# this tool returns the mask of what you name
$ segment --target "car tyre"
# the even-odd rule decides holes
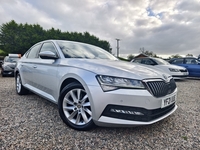
[[[21,79],[21,77],[19,73],[16,75],[16,90],[17,94],[21,95],[25,95],[28,94],[29,91],[25,88],[24,87],[22,84]]]
[[[1,76],[4,77],[5,77],[5,75],[3,71],[1,71]]]
[[[65,123],[70,127],[77,130],[81,130],[84,131],[92,129],[95,125],[92,119],[92,113],[91,106],[87,93],[81,84],[77,82],[73,82],[64,87],[61,93],[58,104],[60,117],[61,117],[64,122]]]

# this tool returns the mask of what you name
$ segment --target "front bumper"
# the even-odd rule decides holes
[[[14,70],[2,70],[1,73],[3,75],[9,75],[13,76],[14,74]]]
[[[172,76],[174,79],[184,79],[188,77],[189,73],[187,72],[176,72],[178,73],[173,73]]]
[[[172,114],[177,108],[177,107],[176,103],[173,103],[167,107],[161,108],[162,103],[162,99],[171,95],[176,95],[177,91],[177,89],[172,93],[168,95],[163,97],[157,98],[151,95],[147,90],[125,89],[121,89],[109,92],[103,92],[101,88],[92,86],[93,87],[89,87],[92,101],[92,109],[93,115],[92,113],[94,123],[97,125],[102,126],[131,126],[146,125],[154,123],[163,119]]]
[[[146,122],[140,121],[136,121],[121,119],[113,118],[105,116],[100,117],[100,119],[98,120],[99,121],[94,123],[100,126],[109,127],[113,126],[111,127],[132,127],[136,126],[149,125],[155,123],[164,119],[173,113],[174,113],[177,108],[178,108],[177,105],[173,105],[176,106],[168,113],[167,113],[164,115],[154,120]]]

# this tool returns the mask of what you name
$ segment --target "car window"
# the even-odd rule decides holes
[[[24,57],[28,58],[28,57],[30,50],[28,50],[24,55]]]
[[[141,59],[137,59],[133,60],[133,62],[137,63],[141,63]]]
[[[65,57],[66,58],[79,58],[96,59],[102,59],[117,60],[117,58],[116,58],[105,50],[98,47],[86,44],[80,43],[75,43],[77,42],[71,43],[73,42],[58,41],[57,43],[59,46]]]
[[[39,44],[30,49],[30,51],[28,55],[28,58],[37,58],[38,56],[37,55],[40,48],[41,44]]]
[[[41,49],[40,52],[49,51],[50,51],[57,55],[57,52],[53,44],[53,43],[48,42],[43,44]]]
[[[185,63],[188,64],[198,64],[198,60],[194,58],[185,58]]]
[[[150,65],[154,65],[155,63],[150,59],[142,59],[141,63],[143,64]]]
[[[6,56],[4,60],[4,62],[8,62],[13,63],[17,62],[19,59],[18,57],[10,57]]]
[[[154,61],[159,65],[169,65],[169,62],[166,61],[160,58],[153,58]]]
[[[171,62],[173,64],[183,64],[184,60],[183,58],[179,59],[176,59]]]

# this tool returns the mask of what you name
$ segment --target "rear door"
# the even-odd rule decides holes
[[[189,75],[189,76],[196,77],[200,77],[200,66],[199,61],[195,58],[185,58],[185,62],[184,66],[188,69]]]
[[[175,59],[169,63],[176,65],[185,67],[184,60],[184,58],[179,58]]]
[[[20,73],[21,77],[22,75],[22,79],[23,85],[31,89],[32,91],[32,88],[36,86],[35,82],[34,84],[35,77],[35,73],[34,66],[35,68],[35,63],[37,63],[38,59],[38,53],[40,49],[41,45],[42,44],[38,44],[31,47],[31,48],[20,61],[21,62]]]

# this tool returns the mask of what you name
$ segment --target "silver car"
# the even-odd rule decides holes
[[[134,58],[131,62],[144,64],[145,65],[149,65],[149,67],[154,68],[160,69],[160,70],[164,71],[172,76],[175,80],[178,79],[185,79],[189,74],[187,69],[183,67],[175,65],[173,65],[166,61],[160,58],[148,57],[143,57],[141,58]]]
[[[38,43],[31,47],[18,62],[15,70],[16,86],[16,90],[19,95],[27,94],[29,90],[59,105],[58,106],[60,116],[65,123],[72,128],[78,130],[88,130],[92,128],[96,125],[101,126],[108,126],[112,127],[116,126],[121,127],[131,127],[141,125],[148,125],[159,121],[171,115],[177,108],[176,102],[177,88],[173,78],[169,75],[141,65],[128,62],[124,62],[117,59],[112,55],[101,48],[87,44],[77,42],[58,40],[46,40]]]

